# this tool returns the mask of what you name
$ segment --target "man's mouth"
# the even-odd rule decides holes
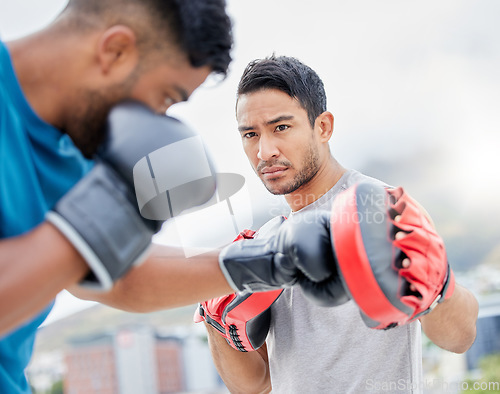
[[[262,176],[266,179],[275,178],[281,176],[287,169],[287,167],[281,166],[272,166],[268,167],[264,167],[261,171]]]

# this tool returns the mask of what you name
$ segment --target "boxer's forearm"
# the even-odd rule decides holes
[[[440,304],[431,312],[421,318],[422,328],[427,337],[437,345],[446,350],[458,353],[462,353],[468,350],[474,341],[476,334],[476,325],[478,313],[478,305],[477,301],[471,292],[457,284],[452,296]]]
[[[116,282],[112,290],[107,293],[101,293],[84,289],[74,286],[68,290],[79,298],[100,302],[116,308],[132,312],[142,313],[194,304],[202,301],[234,292],[234,290],[229,286],[220,269],[218,261],[218,252],[213,252],[188,258],[184,256],[182,249],[158,245],[154,245],[150,255],[145,262],[129,271],[123,278]]]
[[[267,348],[265,344],[255,351],[247,352],[241,352],[232,348],[226,341],[226,339],[211,326],[205,323],[207,331],[210,350],[216,367],[225,384],[231,393],[267,393],[271,392],[271,386],[268,361]]]
[[[4,239],[0,242],[0,300],[0,335],[4,334],[23,323],[47,306],[61,290],[78,281],[88,272],[88,266],[71,244],[50,224],[44,223],[23,236]]]

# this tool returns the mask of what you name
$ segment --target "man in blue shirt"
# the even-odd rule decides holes
[[[81,280],[89,270],[85,261],[55,227],[44,220],[46,214],[93,166],[91,159],[103,137],[102,128],[111,107],[123,99],[136,99],[162,114],[170,105],[187,99],[211,72],[225,74],[230,60],[229,51],[232,45],[229,20],[226,14],[224,1],[185,1],[175,2],[103,0],[71,0],[66,8],[50,26],[27,37],[0,45],[0,300],[0,393],[22,393],[30,391],[24,372],[31,356],[36,330],[50,312],[55,295],[63,289]],[[218,279],[195,295],[190,288],[187,303],[194,302],[201,296],[231,291],[218,268],[217,259],[212,257],[210,265],[188,278],[200,283],[210,270]],[[173,292],[174,297],[166,295],[162,307],[178,302],[178,295]],[[153,264],[144,264],[144,272],[149,268]],[[196,26],[190,26],[193,20],[199,21]]]
[[[0,42],[0,116],[1,120],[0,139],[1,154],[0,159],[0,177],[1,181],[0,198],[0,232],[2,239],[23,234],[43,221],[46,211],[79,179],[83,176],[90,164],[73,145],[67,136],[38,117],[26,100],[16,78],[6,47]],[[0,341],[0,387],[14,387],[18,384],[23,390],[27,389],[23,374],[24,367],[29,359],[36,329],[49,313],[51,307],[47,307],[42,313]]]

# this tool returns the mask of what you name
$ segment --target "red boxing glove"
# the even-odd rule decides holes
[[[220,334],[224,336],[229,344],[235,349],[244,352],[256,350],[262,346],[265,341],[270,325],[270,307],[279,296],[283,290],[279,289],[274,291],[250,293],[234,294],[217,298],[201,303],[193,318],[195,322],[205,321],[216,329]]]
[[[265,341],[270,325],[271,314],[270,307],[283,291],[282,289],[267,292],[245,293],[238,293],[216,298],[200,303],[193,320],[197,322],[205,321],[218,331],[234,349],[244,352],[256,350],[262,346]],[[235,241],[243,239],[250,239],[254,237],[255,231],[250,230],[246,230],[239,234]]]
[[[346,190],[335,199],[332,209],[331,226],[332,242],[339,270],[346,290],[359,307],[363,318],[368,327],[380,329],[384,329],[408,323],[431,311],[437,304],[452,295],[455,283],[453,273],[449,265],[443,240],[437,233],[429,217],[422,207],[401,188],[387,189],[377,185],[366,183],[361,183]]]
[[[236,293],[230,295],[219,297],[200,303],[197,308],[194,315],[193,319],[195,323],[205,321],[209,324],[215,328],[227,339],[226,326],[222,320],[222,316],[226,307],[233,301],[236,296]]]

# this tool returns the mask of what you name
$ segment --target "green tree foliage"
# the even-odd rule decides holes
[[[50,394],[64,394],[64,389],[63,382],[61,379],[53,384],[51,390],[50,389]]]
[[[480,394],[500,394],[500,354],[494,354],[484,357],[480,362],[481,379],[477,380],[468,380],[464,383],[468,385],[467,389],[463,388],[463,393]]]

